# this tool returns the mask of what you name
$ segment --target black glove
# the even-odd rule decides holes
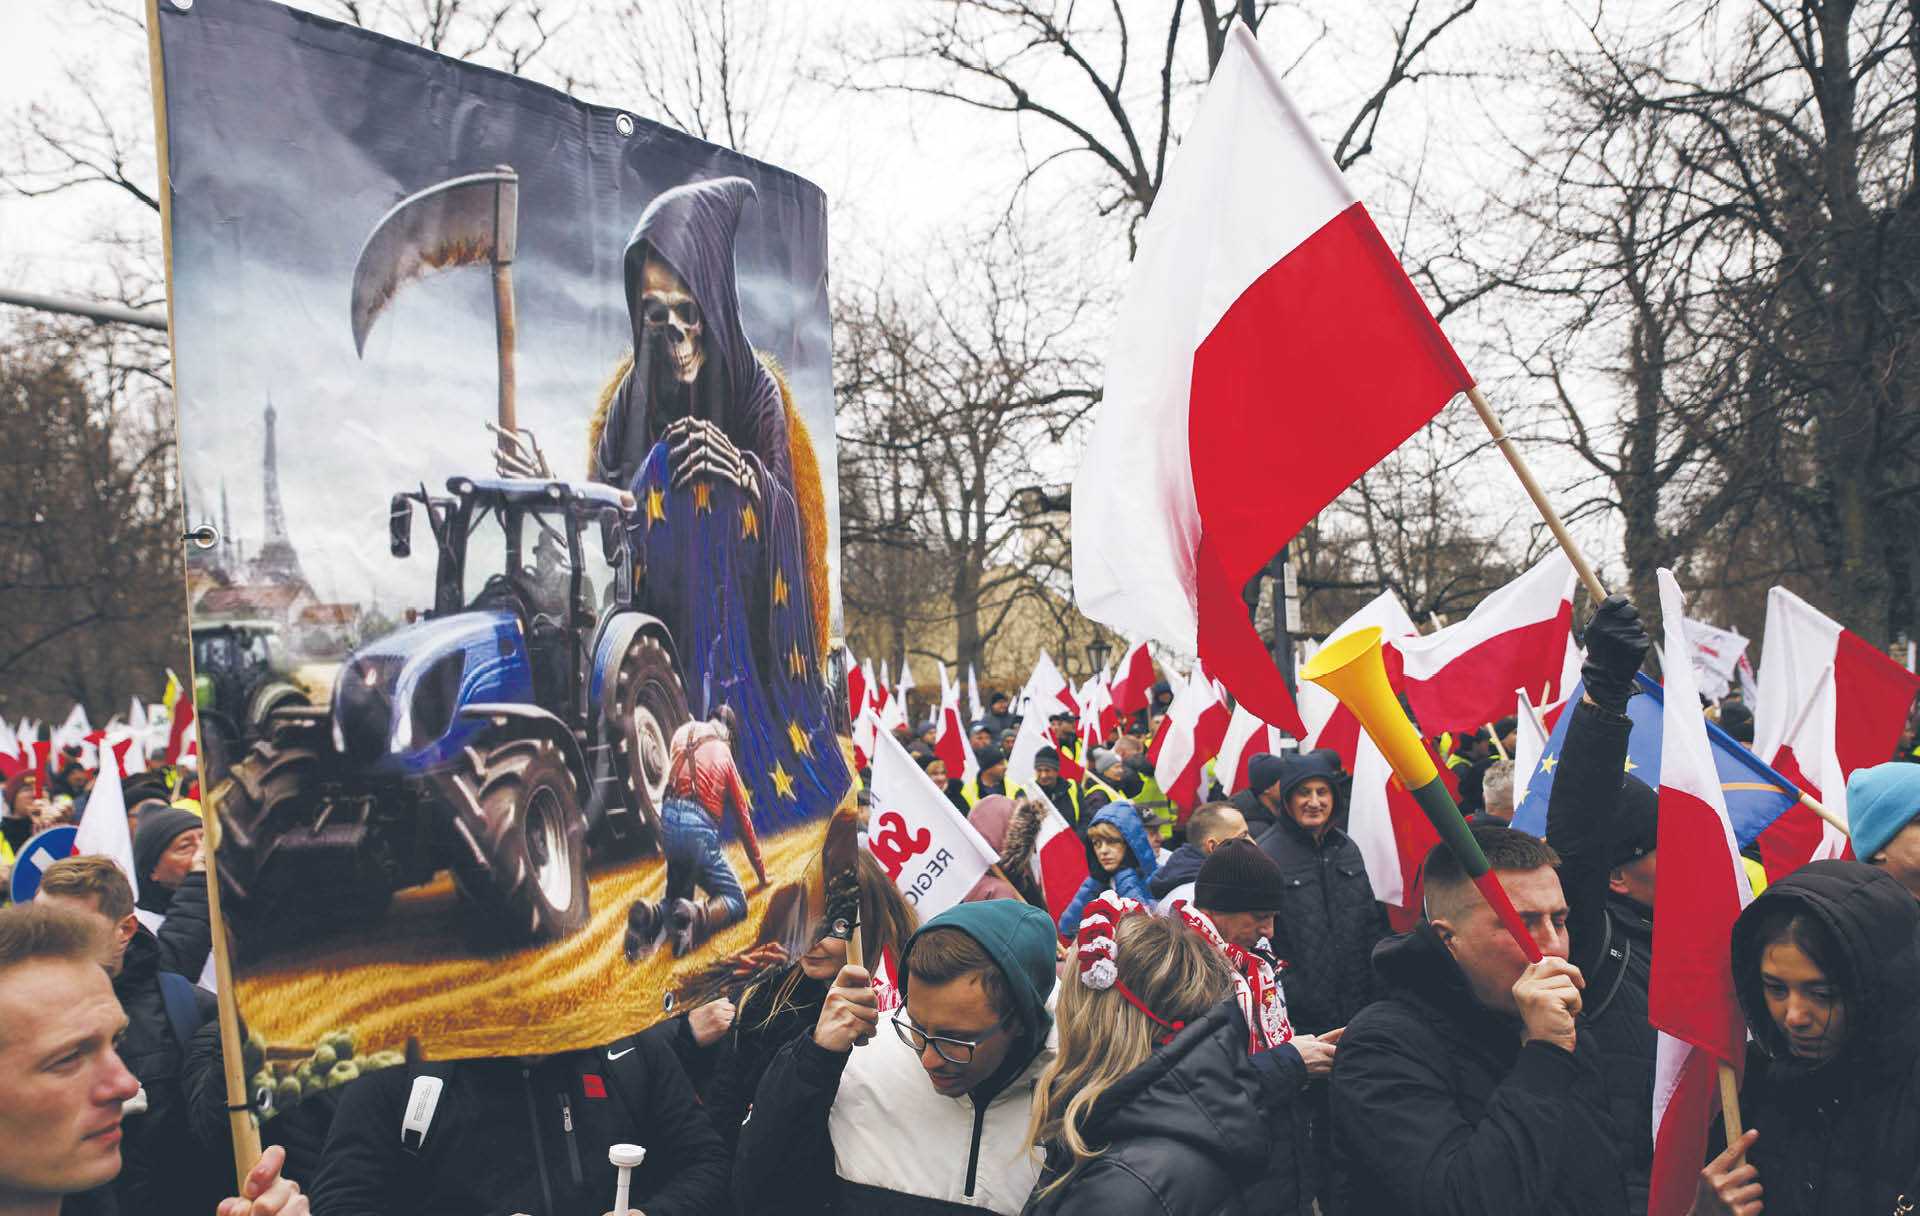
[[[1595,611],[1587,627],[1585,638],[1587,657],[1582,668],[1586,696],[1598,706],[1617,714],[1625,714],[1627,702],[1635,690],[1635,677],[1652,643],[1635,607],[1625,595],[1615,594],[1606,598]]]

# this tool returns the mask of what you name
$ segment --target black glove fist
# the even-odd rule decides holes
[[[1582,671],[1587,696],[1602,708],[1622,714],[1635,687],[1634,677],[1652,644],[1635,606],[1625,595],[1615,594],[1608,597],[1598,606],[1588,624],[1585,637],[1587,655]]]

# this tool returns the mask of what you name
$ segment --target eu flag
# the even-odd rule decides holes
[[[1800,793],[1792,783],[1709,720],[1706,725],[1711,748],[1737,842],[1744,849],[1779,816],[1799,801]],[[1628,701],[1628,715],[1632,722],[1625,771],[1657,789],[1659,785],[1662,744],[1663,689],[1644,672],[1635,674],[1641,694]],[[1548,804],[1574,706],[1583,692],[1583,682],[1574,685],[1568,710],[1559,717],[1511,826],[1537,836],[1545,836]]]

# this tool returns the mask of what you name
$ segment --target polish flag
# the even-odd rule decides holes
[[[1156,670],[1147,643],[1141,642],[1132,646],[1123,657],[1119,666],[1119,673],[1112,685],[1114,707],[1118,714],[1129,717],[1147,708],[1150,702],[1152,689],[1157,679]]]
[[[883,733],[877,711],[868,703],[852,723],[852,741],[855,753],[856,768],[868,768],[875,752],[877,737]]]
[[[1727,946],[1735,919],[1752,898],[1702,716],[1690,708],[1698,704],[1697,679],[1691,663],[1677,662],[1668,666],[1663,722],[1658,831],[1662,879],[1657,888],[1648,1017],[1658,1033],[1653,1102],[1654,1160],[1650,1183],[1649,1216],[1680,1216],[1690,1210],[1718,1101],[1718,1067],[1742,1067],[1747,1033],[1735,993]],[[1683,597],[1670,570],[1657,571],[1667,655],[1687,654]]]
[[[25,762],[20,755],[20,741],[12,726],[0,718],[0,779],[9,779],[25,767]]]
[[[1565,695],[1560,686],[1572,640],[1572,598],[1577,576],[1567,555],[1556,547],[1536,566],[1483,600],[1468,617],[1428,635],[1402,638],[1395,644],[1402,658],[1408,702],[1423,734],[1432,737],[1444,732],[1470,732],[1509,713],[1515,687],[1545,687],[1545,702]]]
[[[974,665],[968,664],[967,683],[969,723],[981,721],[985,717],[986,709],[980,695],[976,672]]]
[[[180,763],[189,752],[197,753],[197,740],[192,729],[195,718],[194,700],[191,692],[182,685],[176,674],[169,669],[162,701],[170,715],[169,735],[165,753],[165,763],[171,765]]]
[[[1310,682],[1301,682],[1299,705],[1306,729],[1300,747],[1302,753],[1327,747],[1338,751],[1347,770],[1357,772],[1358,741],[1364,734],[1356,717],[1329,692]],[[1328,634],[1323,646],[1361,629],[1378,626],[1383,633],[1383,657],[1391,686],[1398,692],[1404,684],[1398,647],[1400,640],[1418,635],[1418,630],[1393,591],[1384,591]]]
[[[1846,816],[1846,779],[1856,770],[1889,760],[1920,686],[1919,677],[1783,587],[1773,587],[1769,593],[1756,703],[1754,752],[1844,820]],[[1790,809],[1758,839],[1769,877],[1788,872],[1811,859],[1841,855],[1845,839],[1803,805]]]
[[[1022,713],[1038,712],[1043,723],[1054,713],[1069,710],[1078,716],[1079,706],[1069,684],[1044,648],[1039,654],[1034,668],[1021,694]]]
[[[106,856],[126,874],[136,900],[141,886],[135,864],[121,775],[115,765],[103,763],[78,825],[73,847],[76,854]]]
[[[847,673],[848,709],[849,721],[857,721],[866,707],[867,683],[866,674],[862,665],[856,663],[848,666]]]
[[[1218,754],[1232,717],[1214,681],[1207,677],[1202,666],[1197,663],[1190,678],[1176,695],[1149,750],[1158,783],[1178,812],[1178,821],[1183,824],[1199,802],[1199,787],[1206,763]]]
[[[83,706],[76,704],[61,727],[54,734],[52,739],[56,752],[69,746],[83,743],[92,730]]]
[[[1248,784],[1248,766],[1255,755],[1281,752],[1286,736],[1280,729],[1263,722],[1243,704],[1236,704],[1220,748],[1216,766],[1216,775],[1220,780],[1224,794],[1231,795]]]
[[[935,754],[945,763],[950,779],[971,782],[978,776],[979,768],[966,726],[960,719],[958,686],[947,684],[945,667],[941,664],[942,691],[935,748]]]
[[[1089,748],[1097,742],[1112,738],[1117,730],[1119,717],[1115,709],[1112,689],[1107,673],[1098,673],[1083,686],[1080,696],[1081,706],[1079,727],[1084,746]]]
[[[1089,874],[1085,844],[1060,813],[1049,804],[1037,834],[1031,865],[1047,903],[1048,910],[1056,925]]]
[[[1073,489],[1074,594],[1082,613],[1128,636],[1155,639],[1198,658],[1262,719],[1304,737],[1299,711],[1246,613],[1241,589],[1319,511],[1473,383],[1388,246],[1292,102],[1253,36],[1237,24],[1147,218],[1106,367],[1104,400]],[[1275,479],[1274,452],[1305,453]]]

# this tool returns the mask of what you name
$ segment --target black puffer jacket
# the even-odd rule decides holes
[[[1651,1114],[1657,1035],[1647,1019],[1654,923],[1648,909],[1609,891],[1609,873],[1632,720],[1581,700],[1572,709],[1547,815],[1547,841],[1562,858],[1558,871],[1569,910],[1570,959],[1586,977],[1585,1013],[1600,1051],[1612,1117],[1620,1133],[1631,1213],[1646,1213],[1653,1151]]]
[[[1748,1158],[1758,1171],[1768,1216],[1887,1216],[1920,1208],[1920,939],[1920,904],[1884,870],[1854,862],[1815,861],[1765,890],[1744,912],[1733,930],[1733,967],[1740,1003],[1754,1037],[1742,1090],[1742,1111],[1748,1126],[1760,1132]],[[1761,950],[1757,925],[1774,910],[1790,904],[1803,909],[1825,928],[1839,948],[1839,975],[1830,975],[1846,1002],[1848,1034],[1838,1055],[1812,1066],[1796,1059],[1766,1010],[1758,973]]]
[[[1057,1145],[1047,1146],[1047,1166],[1024,1211],[1027,1216],[1121,1216],[1132,1213],[1202,1216],[1229,1213],[1295,1212],[1298,1206],[1279,1207],[1276,1180],[1267,1177],[1270,1166],[1271,1115],[1262,1104],[1265,1086],[1247,1053],[1247,1027],[1237,1006],[1230,1000],[1217,1006],[1098,1097],[1081,1127],[1088,1142],[1107,1149],[1052,1193],[1042,1193],[1072,1159]]]
[[[774,1054],[804,1031],[810,1031],[817,1021],[830,982],[810,979],[802,973],[785,1000],[775,1005],[784,976],[777,975],[744,994],[733,1027],[720,1042],[706,1107],[729,1155],[733,1152],[756,1090]]]
[[[1155,899],[1163,899],[1177,887],[1195,881],[1208,855],[1192,844],[1183,842],[1158,868],[1148,884],[1148,889]]]
[[[129,942],[120,974],[114,978],[115,993],[130,1020],[117,1050],[146,1093],[148,1110],[124,1119],[123,1168],[114,1185],[122,1212],[162,1215],[203,1216],[232,1191],[231,1157],[223,1145],[218,1153],[196,1141],[189,1112],[190,1095],[199,1087],[189,1067],[188,1043],[178,1042],[167,1014],[159,978],[159,949],[152,934],[141,928]],[[216,1018],[214,996],[196,988],[193,992],[203,1024]]]
[[[160,967],[195,980],[200,977],[210,956],[212,939],[205,871],[194,871],[185,876],[178,887],[169,889],[156,882],[143,882],[139,902],[141,910],[165,918],[155,931],[160,953]]]
[[[1384,913],[1375,899],[1360,850],[1353,840],[1337,828],[1329,827],[1318,842],[1284,814],[1257,842],[1282,870],[1283,895],[1272,941],[1275,953],[1287,963],[1284,982],[1289,1018],[1297,1031],[1318,1035],[1344,1025],[1373,999],[1376,990],[1369,959],[1376,944],[1390,932]]]
[[[1463,974],[1444,945],[1424,926],[1381,944],[1373,960],[1388,995],[1351,1021],[1340,1043],[1332,1078],[1333,1148],[1340,1195],[1334,1210],[1359,1216],[1621,1216],[1628,1209],[1615,1130],[1608,1112],[1597,1047],[1587,1026],[1580,1026],[1575,1053],[1544,1043],[1522,1043],[1519,1019],[1490,1011],[1472,997]]]

